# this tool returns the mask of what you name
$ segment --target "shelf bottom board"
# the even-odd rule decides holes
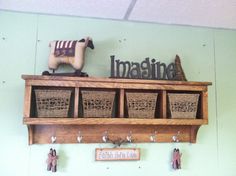
[[[142,119],[116,118],[24,118],[23,123],[29,125],[79,125],[203,125],[208,123],[208,119]]]

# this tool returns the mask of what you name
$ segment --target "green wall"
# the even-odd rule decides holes
[[[57,16],[17,13],[0,11],[0,57],[1,61],[0,78],[0,137],[1,141],[0,150],[0,175],[11,175],[34,176],[50,175],[52,173],[46,171],[46,165],[45,161],[50,147],[57,148],[59,155],[59,171],[53,175],[71,176],[75,175],[86,176],[100,175],[111,176],[125,175],[134,176],[141,176],[145,175],[152,176],[160,175],[165,176],[179,175],[184,176],[200,176],[219,175],[236,176],[236,162],[235,145],[236,121],[235,114],[236,94],[234,93],[236,86],[234,79],[236,75],[235,69],[236,61],[236,31],[191,27],[128,22]],[[21,78],[21,74],[38,74],[47,69],[47,61],[49,53],[49,42],[56,39],[80,39],[86,36],[90,36],[94,39],[95,50],[86,49],[86,64],[83,71],[88,72],[90,76],[109,77],[110,73],[110,55],[114,55],[122,60],[141,61],[146,57],[155,58],[162,62],[169,63],[173,61],[176,54],[181,57],[186,76],[191,81],[210,81],[214,84],[209,87],[209,125],[202,126],[199,131],[196,144],[181,143],[177,144],[165,143],[149,144],[130,144],[130,147],[141,147],[141,160],[133,162],[94,162],[95,147],[113,147],[109,144],[60,144],[36,145],[28,146],[27,127],[22,123],[24,88],[24,82]],[[183,153],[181,170],[175,171],[171,170],[170,163],[171,150],[175,147],[179,147]],[[69,66],[61,69],[70,70]]]

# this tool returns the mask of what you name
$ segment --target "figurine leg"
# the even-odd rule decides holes
[[[77,76],[81,76],[81,70],[76,70],[74,74]]]
[[[55,166],[52,166],[52,172],[56,172],[57,170],[57,165],[53,165]]]
[[[47,171],[51,171],[52,169],[52,164],[50,162],[47,166]]]
[[[47,71],[43,71],[42,74],[43,75],[49,75],[51,74]]]

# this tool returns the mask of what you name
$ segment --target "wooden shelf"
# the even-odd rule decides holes
[[[138,119],[118,118],[24,118],[24,124],[29,125],[62,125],[60,124],[67,125],[204,125],[208,124],[208,120],[206,119]]]
[[[50,139],[52,135],[56,135],[57,139],[56,143],[77,143],[77,136],[79,131],[82,133],[83,137],[82,143],[102,143],[102,136],[106,130],[109,134],[109,138],[113,140],[126,139],[127,135],[132,131],[133,142],[139,143],[146,142],[150,142],[150,135],[156,131],[157,140],[154,142],[173,142],[172,137],[179,133],[178,137],[180,142],[187,142],[196,143],[197,133],[200,126],[208,124],[208,86],[212,84],[209,82],[193,82],[173,81],[151,80],[121,79],[82,77],[45,76],[22,75],[22,77],[25,81],[25,92],[23,122],[28,127],[29,139],[29,144],[40,144],[51,143]],[[71,106],[70,107],[69,117],[59,118],[55,118],[37,117],[34,90],[39,88],[48,89],[71,89],[73,93]],[[90,117],[84,117],[81,114],[81,90],[89,90],[99,89],[100,90],[116,90],[115,107],[114,116],[108,118]],[[136,92],[158,92],[158,97],[155,115],[155,118],[127,118],[126,99],[125,95],[127,91]],[[198,93],[200,97],[199,100],[196,118],[176,119],[171,118],[168,112],[168,102],[167,95],[174,92],[179,93]]]

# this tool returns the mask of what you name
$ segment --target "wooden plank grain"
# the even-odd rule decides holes
[[[200,125],[207,124],[208,121],[205,119],[143,119],[115,118],[24,118],[24,124],[35,125],[51,125],[55,124],[70,125]]]
[[[107,83],[105,82],[114,83],[124,83],[133,84],[137,83],[146,84],[150,84],[170,85],[180,85],[199,86],[207,86],[213,84],[210,82],[199,82],[185,81],[181,81],[163,80],[154,80],[136,79],[119,79],[99,77],[75,77],[57,76],[49,76],[31,75],[22,75],[22,79],[27,80],[40,80],[59,81],[71,81],[76,82],[74,81],[83,82],[102,82]]]
[[[79,114],[78,116],[79,112],[79,88],[75,88],[74,103],[74,118],[78,118]]]
[[[161,109],[160,108],[161,113],[161,117],[165,119],[167,118],[167,95],[166,91],[162,91],[160,96],[161,100],[160,105],[161,103],[160,107]]]
[[[125,93],[124,89],[120,89],[119,95],[119,99],[118,104],[119,102],[119,118],[124,118],[124,107],[125,97]]]
[[[102,136],[106,130],[109,138],[109,141],[106,143],[111,143],[116,147],[120,140],[122,145],[126,145],[132,143],[144,143],[151,142],[155,143],[156,142],[160,143],[165,142],[174,142],[172,138],[178,132],[180,132],[178,138],[179,142],[186,142],[195,141],[194,137],[197,135],[190,133],[191,129],[191,126],[182,125],[182,126],[149,126],[150,125],[144,126],[109,126],[105,125],[101,126],[92,125],[94,126],[74,125],[35,125],[33,137],[34,138],[33,143],[38,144],[44,144],[51,143],[51,137],[54,136],[58,139],[54,142],[58,144],[71,143],[104,143]],[[156,136],[156,140],[152,141],[150,137],[154,131],[157,131]],[[131,142],[127,142],[127,136],[130,135],[130,130],[132,130],[132,138]],[[78,131],[80,131],[82,136],[82,141],[78,142],[77,138],[78,136]],[[193,130],[192,133],[197,132]]]

